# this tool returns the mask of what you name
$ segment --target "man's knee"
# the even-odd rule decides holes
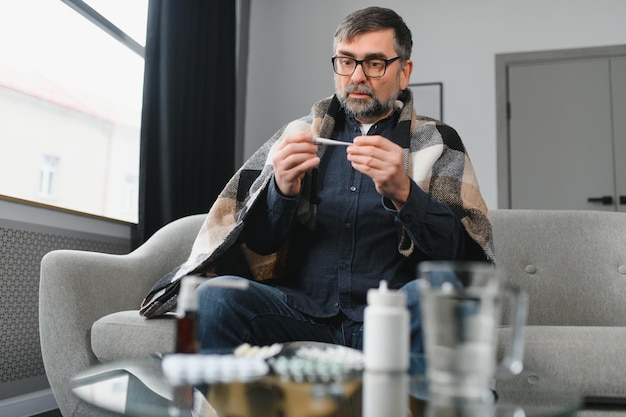
[[[401,290],[407,293],[407,307],[410,309],[416,308],[419,309],[420,301],[420,297],[418,281],[417,279],[410,281],[403,286]]]
[[[265,311],[269,307],[265,306],[274,295],[270,288],[260,283],[250,281],[244,278],[231,276],[223,276],[214,278],[204,283],[198,287],[197,292],[199,299],[199,306],[201,318],[210,318],[219,317],[221,321],[222,319],[242,320],[249,320],[254,316]],[[242,287],[241,283],[246,283],[245,288]]]
[[[229,316],[234,314],[237,307],[241,304],[239,300],[243,291],[240,289],[215,284],[210,282],[214,280],[219,281],[224,281],[234,279],[241,279],[243,278],[216,277],[202,284],[197,288],[197,292],[199,304],[199,314],[201,318],[209,318],[213,320],[217,318],[220,320],[228,319],[224,316]]]

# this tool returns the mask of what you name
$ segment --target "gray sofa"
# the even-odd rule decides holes
[[[554,386],[562,387],[564,393],[607,394],[626,396],[626,358],[622,353],[626,338],[626,214],[581,211],[491,210],[498,265],[508,280],[516,283],[526,291],[529,297],[528,325],[525,330],[525,368],[521,375],[496,381],[496,388],[501,398],[528,403],[545,396],[545,391],[555,392]],[[172,316],[146,320],[138,315],[138,305],[155,281],[186,259],[204,216],[197,215],[178,220],[164,227],[139,248],[128,255],[113,255],[74,251],[53,251],[43,258],[41,266],[40,299],[40,334],[43,359],[49,382],[63,416],[105,416],[81,404],[69,391],[69,379],[77,373],[100,362],[174,350],[174,322]],[[501,331],[500,349],[508,344],[508,331],[505,326]],[[564,399],[553,394],[541,400],[557,404]]]
[[[591,396],[609,396],[626,397],[626,308],[626,214],[613,212],[578,211],[494,210],[491,214],[493,222],[497,265],[508,281],[515,283],[527,293],[529,302],[527,325],[525,329],[524,372],[513,378],[504,378],[497,381],[496,389],[500,397],[526,404],[535,402],[566,403],[570,392]],[[616,412],[594,406],[593,410],[579,412],[577,416],[592,415],[617,416]],[[507,346],[510,335],[509,328],[500,330],[500,352]],[[625,406],[618,415],[626,415]]]

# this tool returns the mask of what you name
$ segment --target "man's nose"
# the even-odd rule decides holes
[[[357,64],[354,72],[351,77],[352,81],[356,83],[361,83],[367,80],[367,77],[364,71],[363,63],[359,63],[361,64]]]

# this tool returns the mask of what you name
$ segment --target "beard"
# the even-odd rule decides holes
[[[336,83],[336,90],[337,96],[347,115],[359,121],[367,123],[373,123],[390,113],[393,109],[396,101],[399,94],[390,96],[386,101],[381,101],[369,87],[365,85],[350,84],[342,91],[339,85]],[[356,92],[369,95],[370,99],[355,99],[348,97],[351,92]]]

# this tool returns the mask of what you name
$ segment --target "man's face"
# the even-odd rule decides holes
[[[412,65],[412,61],[408,61],[403,64],[398,60],[387,65],[386,72],[382,78],[371,78],[366,76],[361,65],[358,64],[352,76],[343,76],[335,74],[335,83],[336,93],[347,113],[362,123],[374,123],[386,117],[392,112],[399,93],[408,86]],[[393,29],[362,33],[347,42],[338,42],[334,55],[353,58],[359,60],[374,58],[389,59],[397,56],[394,47],[394,33]]]

